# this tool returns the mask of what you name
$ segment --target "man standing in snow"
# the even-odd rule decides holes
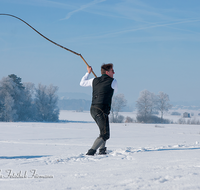
[[[83,77],[81,80],[80,85],[85,87],[90,86],[93,88],[92,103],[90,110],[91,115],[99,127],[100,133],[99,137],[95,140],[93,146],[88,151],[86,155],[94,155],[99,147],[99,154],[106,154],[106,149],[105,145],[110,136],[109,121],[108,115],[109,115],[111,107],[112,98],[113,94],[117,91],[117,81],[113,78],[114,72],[113,68],[113,64],[109,63],[111,64],[103,64],[101,67],[101,72],[102,76],[96,78],[88,79],[91,72],[92,72],[92,68],[91,67],[87,67],[87,71],[88,71]]]

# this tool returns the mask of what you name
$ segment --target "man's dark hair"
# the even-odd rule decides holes
[[[106,71],[111,71],[109,70],[113,68],[113,64],[111,63],[107,64],[103,64],[101,67],[101,74],[106,74]]]

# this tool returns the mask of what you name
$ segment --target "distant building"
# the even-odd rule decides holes
[[[190,113],[185,112],[184,114],[183,112],[183,118],[190,118]]]

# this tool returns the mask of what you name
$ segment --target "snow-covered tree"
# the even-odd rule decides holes
[[[35,103],[37,115],[37,120],[40,121],[58,121],[59,111],[58,107],[57,106],[58,98],[56,94],[55,94],[58,89],[58,87],[51,85],[48,87],[44,85],[40,84],[39,84],[37,89],[36,90],[35,99]]]
[[[163,121],[163,116],[164,112],[169,110],[171,107],[171,105],[169,103],[169,96],[166,94],[162,92],[159,93],[159,95],[155,95],[155,94],[148,91],[149,90],[145,90],[140,93],[140,97],[138,99],[136,103],[137,113],[137,120],[140,122],[157,123],[166,122],[170,122],[167,120]],[[161,112],[161,118],[158,117],[152,114],[159,111]]]
[[[14,74],[10,74],[12,75],[8,75],[9,79],[10,77],[19,89],[24,89],[25,87],[24,88],[22,81],[21,83],[21,78]]]
[[[5,100],[4,98],[4,103],[3,118],[4,118],[3,121],[10,122],[16,121],[18,117],[16,113],[16,111],[17,110],[13,109],[14,105],[14,101],[12,97],[8,94],[10,93],[6,93]]]
[[[20,99],[21,99],[20,111],[18,111],[18,116],[20,121],[33,121],[35,120],[35,116],[36,112],[35,107],[33,100],[34,92],[34,84],[32,83],[23,83],[23,85],[24,89],[21,91],[21,95]]]
[[[16,92],[12,96],[14,100],[14,108],[18,117],[18,121],[30,121],[34,120],[33,117],[34,116],[32,112],[32,98],[30,90],[30,88],[26,88],[22,82],[21,83],[21,78],[14,74],[10,75],[9,76],[15,84],[15,89],[13,90]]]
[[[151,116],[154,111],[155,111],[156,107],[156,98],[155,94],[150,92],[147,90],[142,90],[144,91],[140,92],[140,95],[137,101],[136,100],[137,115],[143,118],[144,121],[142,122],[146,122],[148,117]]]
[[[169,96],[165,93],[163,92],[159,92],[159,95],[157,95],[157,108],[161,113],[161,120],[163,120],[163,116],[164,112],[168,111],[172,106],[169,102],[170,100],[169,101]]]
[[[117,120],[121,120],[123,118],[118,116],[119,112],[123,109],[122,108],[126,106],[127,101],[124,96],[124,94],[119,94],[115,96],[114,95],[112,99],[111,112],[111,122],[115,122],[113,123],[120,122]]]
[[[21,81],[21,78],[17,76],[13,74],[0,80],[0,121],[58,121],[59,110],[57,104],[58,98],[55,93],[58,88],[51,85],[49,87],[41,85],[38,86],[38,90],[34,88],[34,84],[30,83],[25,83],[24,85]]]
[[[19,92],[18,89],[12,79],[8,77],[4,77],[0,82],[0,89],[1,111],[1,120],[4,121],[16,121],[18,117],[17,116],[15,106],[15,101],[13,97],[15,96],[15,94]]]

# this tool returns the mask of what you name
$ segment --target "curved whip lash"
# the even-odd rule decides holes
[[[1,14],[0,12],[0,17],[1,15],[4,16],[8,16],[13,17],[23,22],[31,28],[40,35],[47,40],[56,45],[66,50],[71,52],[72,53],[76,54],[76,55],[80,56],[87,66],[89,66],[85,59],[84,59],[82,55],[74,51],[72,51],[72,50],[65,47],[53,41],[42,34],[37,30],[34,28],[29,24],[20,18],[16,16],[9,14]],[[96,77],[97,77],[96,75],[92,70],[93,75]]]

